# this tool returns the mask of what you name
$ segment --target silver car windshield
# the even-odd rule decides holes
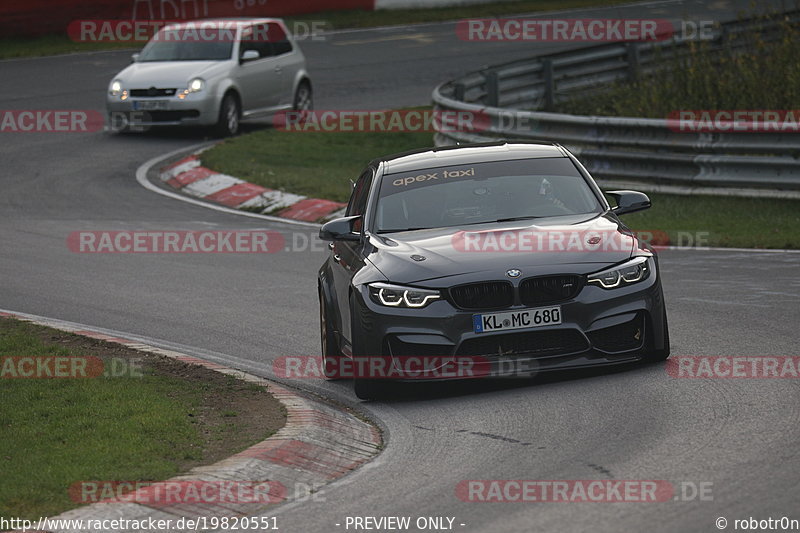
[[[448,167],[441,167],[384,175],[380,187],[375,226],[377,232],[387,232],[468,225],[502,221],[585,214],[602,212],[602,206],[585,180],[569,158],[560,157],[470,164]]]
[[[151,39],[141,52],[138,58],[138,62],[178,61],[225,60],[232,57],[233,40],[230,36],[230,32],[226,30],[220,30],[205,28],[201,34],[195,34],[180,35],[173,31],[163,29]]]

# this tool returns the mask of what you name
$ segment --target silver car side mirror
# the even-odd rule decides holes
[[[249,61],[255,60],[260,58],[259,52],[255,50],[245,50],[241,56],[240,62],[243,63]]]

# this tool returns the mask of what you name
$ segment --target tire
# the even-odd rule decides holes
[[[241,116],[241,107],[237,97],[232,93],[227,93],[221,102],[217,124],[214,129],[215,134],[220,137],[227,137],[236,135],[239,131],[240,120]]]
[[[355,395],[362,400],[379,400],[387,397],[387,388],[386,379],[372,379],[360,377],[354,377],[353,382]],[[352,354],[353,358],[367,356],[363,347],[360,317],[357,312],[354,298],[351,294],[349,303],[351,322],[351,340]],[[357,368],[359,365],[352,365]]]
[[[385,388],[381,387],[381,383],[376,380],[365,379],[361,378],[354,378],[354,392],[357,397],[362,400],[377,400],[382,399],[385,395]]]
[[[127,118],[123,114],[117,113],[111,113],[108,115],[109,131],[113,134],[125,134],[130,132],[131,130],[130,124]]]
[[[339,348],[329,319],[328,318],[327,307],[322,290],[320,288],[319,295],[320,331],[321,349],[323,372],[325,378],[329,380],[342,379],[339,372],[340,364],[340,359],[344,357]]]
[[[313,93],[310,84],[306,81],[302,81],[298,86],[295,93],[293,103],[293,110],[301,113],[313,110]]]
[[[664,345],[664,347],[660,349],[652,349],[645,354],[644,359],[647,362],[660,362],[666,360],[670,355],[670,343],[668,323],[666,309],[664,309],[663,314]]]

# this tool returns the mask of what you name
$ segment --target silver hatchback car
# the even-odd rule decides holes
[[[133,63],[116,75],[109,84],[107,96],[107,110],[111,131],[118,131],[156,126],[194,125],[214,127],[219,136],[229,136],[238,133],[240,120],[266,118],[280,111],[302,111],[312,109],[312,86],[303,54],[281,19],[221,19],[184,22],[166,26],[154,35],[140,53],[133,55]]]

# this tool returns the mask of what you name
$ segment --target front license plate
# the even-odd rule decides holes
[[[145,100],[141,101],[133,101],[133,110],[163,110],[167,108],[168,104],[168,100]]]
[[[547,307],[505,312],[486,314],[479,314],[473,315],[473,328],[475,333],[481,333],[495,331],[531,328],[549,325],[561,324],[561,310],[560,306]]]

